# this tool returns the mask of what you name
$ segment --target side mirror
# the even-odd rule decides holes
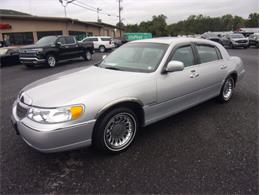
[[[164,70],[167,72],[175,72],[184,70],[184,63],[180,61],[170,61],[167,65],[166,69]]]
[[[108,55],[103,55],[102,58],[103,61],[107,56]]]
[[[57,46],[61,46],[63,44],[61,42],[57,42],[56,44]]]

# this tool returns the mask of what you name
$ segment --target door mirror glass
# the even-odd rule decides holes
[[[60,41],[56,43],[58,45],[56,46],[61,46],[62,44]]]
[[[180,61],[170,61],[167,66],[166,68],[166,72],[171,72],[182,71],[184,68],[184,63]]]

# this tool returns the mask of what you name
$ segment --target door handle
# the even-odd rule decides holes
[[[219,68],[224,69],[228,68],[227,67],[226,65],[223,65]]]
[[[195,78],[199,76],[199,73],[196,73],[196,70],[193,70],[191,71],[192,75],[191,73],[190,78]]]

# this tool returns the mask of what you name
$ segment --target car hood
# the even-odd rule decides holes
[[[91,66],[86,68],[80,68],[67,71],[39,80],[25,87],[21,92],[25,94],[30,98],[31,105],[35,106],[44,107],[56,107],[80,103],[81,102],[76,102],[80,99],[87,99],[87,97],[95,95],[105,94],[109,95],[109,93],[117,92],[118,89],[124,89],[130,86],[142,81],[147,77],[148,73],[141,73],[120,71],[112,70],[101,68],[95,66]]]
[[[49,44],[45,45],[41,45],[31,44],[33,45],[28,45],[21,47],[20,46],[20,50],[26,50],[40,48],[51,46]]]

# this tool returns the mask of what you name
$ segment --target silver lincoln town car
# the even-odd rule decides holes
[[[36,81],[22,89],[13,105],[11,121],[17,132],[28,145],[42,152],[55,152],[75,149],[93,144],[97,148],[103,151],[115,153],[123,151],[132,143],[139,128],[158,121],[210,99],[216,97],[222,102],[228,102],[238,81],[242,78],[245,72],[243,63],[239,57],[231,57],[223,47],[219,44],[208,40],[188,38],[172,38],[157,38],[131,42],[119,48],[103,59],[99,64],[91,66],[67,71]]]

